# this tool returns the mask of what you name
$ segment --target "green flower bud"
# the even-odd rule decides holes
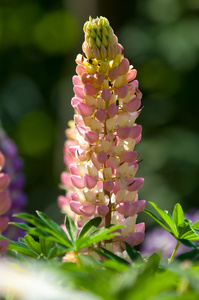
[[[89,21],[88,21],[84,24],[85,40],[85,44],[84,49],[85,54],[88,59],[92,59],[96,58],[100,60],[110,60],[114,59],[115,55],[118,52],[112,49],[117,49],[117,38],[114,34],[113,30],[109,24],[109,22],[106,18],[102,17],[94,19],[93,20],[90,16]],[[93,52],[93,48],[94,46],[94,50]]]

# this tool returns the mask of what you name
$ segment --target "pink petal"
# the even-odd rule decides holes
[[[129,132],[129,137],[135,139],[141,134],[142,130],[142,126],[140,125],[136,125],[132,127],[131,126],[130,134]]]
[[[8,190],[7,189],[3,191],[0,194],[0,214],[2,215],[6,213],[10,208],[11,206],[11,200],[10,195]]]
[[[77,110],[77,111],[81,116],[86,117],[90,116],[93,112],[93,108],[89,106],[83,102],[79,102],[76,107],[75,109]]]
[[[97,155],[97,159],[100,164],[104,164],[108,158],[107,154],[103,151],[99,152]]]
[[[132,191],[130,192],[135,191],[136,191],[142,187],[144,183],[144,178],[134,178],[131,184],[129,184],[128,188],[127,186],[127,191]]]
[[[0,176],[0,192],[7,188],[9,185],[11,180],[9,175],[7,174],[1,173]]]
[[[101,98],[102,97],[104,101],[109,101],[111,99],[112,95],[112,93],[106,88],[104,89],[103,90],[101,94]]]
[[[135,225],[135,231],[133,232],[144,232],[145,230],[145,224],[146,223],[142,222]]]
[[[137,213],[138,213],[144,210],[146,203],[146,201],[144,200],[141,200],[137,201],[138,203],[139,204]]]
[[[137,71],[138,70],[134,69],[130,71],[129,71],[127,75],[127,82],[132,82],[130,81],[134,80],[137,75]]]
[[[128,214],[128,216],[135,216],[133,215],[137,214],[139,206],[139,202],[138,201],[134,201],[136,202],[131,203],[129,207]]]
[[[125,104],[125,107],[126,111],[130,112],[134,112],[139,108],[141,104],[141,100],[136,97],[131,100],[130,101],[130,102]]]
[[[73,201],[77,201],[78,203],[79,199],[77,193],[73,192],[70,194],[71,201],[72,200]]]
[[[127,58],[124,58],[120,63],[118,67],[118,71],[119,75],[123,75],[127,73],[129,70],[129,62]]]
[[[137,245],[143,242],[145,235],[145,233],[143,232],[134,232],[134,236],[136,240],[135,241],[135,245]]]
[[[91,176],[87,174],[85,174],[83,178],[85,186],[89,189],[91,189],[95,187],[97,183],[96,179]]]
[[[94,82],[95,84],[100,86],[104,81],[104,76],[101,74],[98,73],[94,74]]]
[[[0,232],[3,232],[8,226],[9,218],[5,216],[3,217],[0,216]]]
[[[133,234],[124,239],[124,241],[128,243],[130,246],[134,247],[136,242],[136,238]]]
[[[72,175],[79,175],[79,171],[77,167],[77,164],[70,164],[69,169]]]
[[[77,85],[73,87],[74,92],[76,96],[77,97],[83,99],[84,99],[84,97],[83,86],[82,86]]]
[[[108,108],[107,112],[108,112],[109,117],[112,118],[116,115],[117,115],[118,111],[118,105],[117,107],[116,103],[112,103]]]
[[[91,217],[95,212],[96,208],[95,206],[91,204],[92,205],[81,206],[80,209],[79,209],[82,214],[87,217]]]
[[[69,204],[70,200],[69,202],[69,198],[68,200],[65,196],[60,195],[57,200],[58,201],[58,205],[61,210],[63,207],[64,206],[68,204]]]
[[[82,84],[79,76],[76,75],[72,77],[73,85],[75,86],[76,85],[80,85],[81,87]]]
[[[85,133],[85,139],[88,143],[92,144],[96,142],[99,138],[98,134],[94,131],[89,131]]]
[[[109,207],[105,205],[101,205],[97,207],[97,214],[98,214],[104,217],[105,216],[107,215],[109,211]]]
[[[86,72],[86,70],[84,66],[82,65],[77,65],[76,70],[76,72],[80,77],[82,73]]]
[[[125,151],[125,149],[122,153],[122,159],[126,162],[130,163],[135,161],[137,159],[138,153],[135,151]]]
[[[69,205],[70,205],[70,209],[76,214],[81,215],[82,214],[79,208],[83,205],[79,202],[73,201],[71,201]]]
[[[97,91],[96,90],[91,83],[86,83],[84,87],[84,93],[85,95],[89,95],[94,96],[95,95]]]
[[[141,133],[136,139],[134,139],[136,144],[138,144],[140,141],[142,137]]]
[[[60,177],[61,181],[61,182],[66,188],[70,188],[71,186],[71,177],[70,173],[63,171],[65,172],[62,172]]]
[[[113,81],[117,78],[118,74],[118,67],[117,66],[115,67],[110,71],[109,72],[108,77],[109,75],[110,80]]]
[[[114,189],[114,185],[113,181],[109,180],[108,180],[104,182],[103,185],[104,189],[109,192],[110,192]]]
[[[0,169],[2,169],[4,167],[5,163],[5,158],[1,151],[0,152]]]
[[[104,122],[105,121],[107,117],[107,113],[103,110],[102,109],[98,109],[96,113],[96,117],[100,122]]]
[[[117,131],[118,137],[121,139],[125,139],[129,137],[130,132],[131,128],[126,126],[127,127],[120,127]]]
[[[79,189],[81,189],[85,188],[85,185],[82,177],[74,175],[71,176],[71,181],[74,186]]]
[[[9,241],[7,240],[0,240],[0,253],[2,253],[6,251],[8,247],[9,243]]]
[[[116,209],[119,213],[123,215],[128,214],[129,205],[129,201],[125,201],[120,203],[116,206]]]
[[[115,93],[119,96],[118,97],[122,99],[126,97],[128,93],[128,86],[125,84],[116,89]]]

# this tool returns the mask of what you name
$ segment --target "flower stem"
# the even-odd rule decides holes
[[[172,262],[179,247],[180,243],[180,241],[177,241],[176,247],[175,248],[169,260],[169,264],[170,263]]]

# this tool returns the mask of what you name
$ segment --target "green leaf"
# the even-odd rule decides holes
[[[159,208],[155,203],[151,202],[150,203],[159,214],[165,222],[170,228],[172,230],[175,237],[178,237],[178,232],[176,228],[175,224],[171,216],[167,213]]]
[[[145,212],[150,216],[160,225],[171,234],[172,233],[170,229],[166,226],[164,222],[152,212],[146,209],[144,209],[144,213]]]
[[[196,235],[199,237],[199,229],[198,229],[191,227],[192,230],[195,234]]]
[[[39,243],[34,240],[31,236],[27,234],[27,235],[24,236],[25,241],[27,246],[28,246],[28,248],[32,250],[39,255],[41,254],[41,247]]]
[[[76,226],[74,222],[71,217],[66,216],[65,221],[65,226],[70,236],[73,243],[73,245],[75,241],[77,236],[77,230]]]
[[[182,208],[180,204],[178,203],[174,206],[173,215],[173,219],[175,223],[177,228],[182,224],[184,224],[184,213]]]
[[[35,236],[39,236],[43,234],[42,232],[43,231],[34,227],[31,227],[24,223],[10,222],[8,223],[12,225],[13,225],[22,229],[26,231],[30,234]]]
[[[190,226],[192,227],[190,228],[199,229],[199,221],[196,222]]]
[[[49,232],[60,241],[60,243],[68,247],[70,247],[72,246],[71,241],[70,241],[65,233],[60,226],[51,219],[48,216],[41,212],[37,211],[38,216],[39,216],[48,228],[48,230],[47,232]],[[51,230],[49,230],[50,227]]]
[[[192,260],[198,255],[199,251],[199,250],[195,249],[189,252],[184,253],[176,257],[176,259],[181,261],[186,260]]]
[[[190,241],[199,241],[199,236],[197,235],[191,230],[192,231],[187,232],[181,236],[181,239],[186,239]]]
[[[143,262],[143,259],[140,253],[140,252],[137,251],[126,242],[124,242],[126,247],[126,250],[129,256],[133,262],[137,261],[138,262]]]
[[[96,230],[89,236],[90,238],[87,242],[88,246],[99,242],[103,240],[109,240],[116,236],[120,236],[120,233],[117,232],[113,233],[115,231],[119,229],[125,227],[122,225],[116,225],[109,228],[100,228]]]
[[[84,237],[82,236],[88,235],[91,231],[99,226],[102,220],[102,218],[101,217],[97,217],[95,218],[94,218],[90,220],[83,226],[81,231],[79,235],[79,238]]]
[[[122,263],[126,265],[130,265],[130,263],[124,259],[116,255],[110,251],[102,247],[99,248],[104,251],[102,252],[107,255],[105,256],[116,261],[120,263]]]
[[[39,237],[40,247],[41,245],[41,250],[44,256],[47,257],[48,257],[49,251],[51,250],[52,246],[52,242],[46,237],[41,236]]]
[[[196,248],[199,246],[197,244],[193,243],[193,242],[186,239],[180,239],[179,241],[184,245],[191,248]]]
[[[127,264],[126,263],[122,263],[112,259],[110,259],[106,260],[103,264],[103,267],[116,271],[120,273],[125,271],[128,270]]]

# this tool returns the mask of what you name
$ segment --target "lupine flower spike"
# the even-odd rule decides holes
[[[138,154],[134,149],[141,138],[142,127],[135,123],[141,111],[140,107],[142,94],[138,88],[138,81],[135,80],[137,72],[129,63],[128,59],[123,57],[123,49],[105,17],[93,18],[84,24],[85,39],[82,48],[85,55],[78,55],[76,59],[77,66],[76,71],[77,75],[73,76],[74,91],[75,95],[70,102],[75,110],[74,122],[70,122],[71,128],[66,130],[67,140],[64,147],[65,163],[69,171],[61,173],[61,181],[67,191],[66,197],[60,196],[58,202],[61,209],[75,219],[80,228],[87,220],[96,216],[103,217],[103,225],[116,224],[122,224],[127,225],[121,231],[121,237],[115,240],[113,250],[124,249],[123,241],[128,242],[132,247],[143,241],[145,227],[144,223],[136,224],[137,213],[141,212],[145,206],[145,200],[138,200],[138,190],[143,186],[144,178],[135,178],[138,167]]]
[[[0,150],[5,158],[5,164],[2,171],[8,176],[9,175],[11,181],[8,188],[12,202],[10,209],[6,212],[6,217],[8,217],[10,221],[16,221],[19,220],[12,215],[24,211],[25,206],[27,200],[24,191],[25,178],[23,172],[22,174],[23,163],[22,159],[19,157],[17,148],[15,144],[6,134],[0,126]],[[18,237],[23,236],[24,232],[23,230],[18,228],[14,226],[8,226],[6,230],[3,233],[3,235],[11,239],[18,240]]]
[[[8,226],[9,218],[6,216],[3,215],[8,212],[11,206],[11,200],[9,192],[7,188],[8,187],[10,183],[10,176],[2,172],[1,171],[3,168],[5,164],[5,158],[1,151],[0,150],[0,235]],[[9,243],[8,240],[0,240],[0,253],[5,252],[7,248]]]

